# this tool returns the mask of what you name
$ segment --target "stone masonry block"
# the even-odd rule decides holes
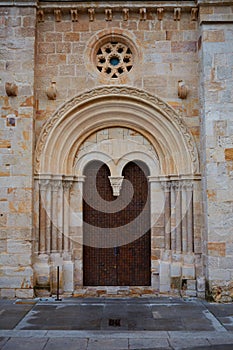
[[[208,245],[208,252],[210,256],[225,256],[226,252],[226,243],[224,242],[209,242]]]
[[[0,289],[0,298],[3,299],[8,298],[6,299],[11,299],[15,298],[15,289],[11,288],[13,289],[7,288],[4,288]]]
[[[195,266],[193,265],[185,265],[183,266],[182,267],[182,278],[185,279],[195,279]]]
[[[171,272],[171,277],[180,277],[181,275],[181,264],[179,263],[171,263],[170,274]]]
[[[160,270],[159,274],[160,278],[160,291],[162,292],[166,292],[170,290],[170,263],[166,262],[161,262],[160,265]]]
[[[34,293],[33,289],[16,289],[15,294],[17,298],[21,298],[24,299],[28,298],[30,299],[34,297]]]

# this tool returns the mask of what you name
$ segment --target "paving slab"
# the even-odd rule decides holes
[[[129,339],[129,349],[150,349],[169,348],[169,343],[167,339],[156,338],[154,339],[142,338],[140,339]]]
[[[89,339],[88,344],[87,350],[110,350],[108,349],[115,350],[123,350],[128,349],[128,339]]]
[[[77,350],[127,350],[131,349],[136,350],[180,350],[184,349],[195,350],[214,349],[218,350],[233,349],[233,331],[231,324],[233,317],[233,304],[212,304],[193,298],[186,299],[178,298],[153,298],[96,298],[66,299],[57,303],[52,297],[47,300],[37,300],[35,305],[24,303],[16,304],[15,301],[0,301],[1,321],[4,327],[0,327],[0,349],[7,350],[15,349],[19,350],[33,348],[33,350]]]
[[[22,338],[16,338],[18,337],[9,339],[1,349],[4,350],[26,350],[30,349],[37,350],[43,350],[48,340],[47,338],[38,338],[37,337],[36,342],[34,338],[24,338],[22,342]]]
[[[6,300],[1,300],[0,305],[0,329],[14,329],[14,328],[23,317],[31,310],[34,305],[35,304],[16,304],[16,301]]]
[[[53,339],[49,339],[44,349],[42,350],[85,350],[87,349],[88,339],[67,338],[66,338],[51,338]]]

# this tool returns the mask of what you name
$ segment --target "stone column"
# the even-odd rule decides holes
[[[34,233],[33,238],[34,242],[33,251],[34,254],[38,254],[39,252],[39,241],[40,219],[40,215],[39,217],[40,211],[40,192],[39,183],[38,179],[35,179],[34,184],[34,209],[33,207],[34,213]]]
[[[181,253],[182,247],[182,223],[181,225],[182,219],[182,208],[181,203],[182,205],[181,198],[182,200],[181,191],[181,185],[180,181],[177,181],[175,186],[176,194],[176,206],[175,210],[176,222],[176,251],[177,253]]]
[[[51,199],[51,184],[50,180],[47,187],[46,196],[46,243],[46,250],[47,254],[49,254],[51,250],[51,216],[52,212]]]
[[[189,182],[186,182],[186,196],[187,216],[187,251],[188,253],[192,253],[194,250],[193,228],[193,184],[190,180]]]
[[[70,249],[70,237],[69,239],[70,231],[69,233],[70,227],[70,190],[72,186],[72,180],[64,180],[63,183],[63,224],[64,244],[64,252],[68,252]]]
[[[186,201],[187,203],[186,196],[186,185],[185,181],[183,181],[182,186],[182,251],[185,253],[187,253],[187,243],[188,239],[187,234],[187,208]]]
[[[52,215],[51,219],[52,223],[52,231],[51,248],[52,252],[57,252],[57,250],[60,250],[61,244],[60,240],[61,241],[59,233],[58,224],[59,226],[58,213],[60,202],[59,204],[60,195],[59,191],[60,192],[62,185],[62,184],[61,180],[56,179],[56,180],[53,179],[51,183],[52,183]]]
[[[163,188],[164,192],[164,215],[165,233],[165,250],[170,250],[171,248],[171,183],[168,181],[162,181],[161,184]]]
[[[50,180],[46,179],[42,179],[39,183],[40,196],[39,197],[39,252],[43,254],[46,250],[46,220],[47,215],[46,210],[46,205],[47,191],[50,184]]]
[[[160,178],[153,176],[149,176],[150,190],[150,200],[151,222],[151,280],[152,288],[159,289],[159,261],[161,257],[161,251],[165,248],[164,227],[164,199],[163,192],[161,188]]]
[[[83,285],[83,184],[85,180],[85,176],[81,176],[74,178],[72,189],[70,193],[70,230],[71,248],[75,263],[74,270],[74,285],[76,289]]]
[[[176,181],[172,181],[171,184],[171,248],[172,252],[175,252],[176,248]]]

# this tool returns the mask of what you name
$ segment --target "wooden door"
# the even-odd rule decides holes
[[[83,213],[84,225],[83,224],[84,234],[83,260],[84,268],[84,285],[89,286],[141,286],[150,285],[150,265],[151,261],[150,242],[150,205],[148,181],[147,182],[148,171],[147,167],[141,163],[129,162],[125,167],[123,171],[124,179],[120,196],[127,192],[127,179],[132,185],[133,191],[133,195],[129,203],[119,211],[109,210],[116,200],[112,193],[112,189],[108,177],[110,173],[107,165],[96,161],[90,163],[85,169],[86,179],[84,185]],[[125,239],[126,244],[116,244],[103,248],[114,230],[118,231],[118,234]],[[95,232],[101,232],[102,228],[104,233],[102,237]],[[117,200],[121,200],[121,196]]]

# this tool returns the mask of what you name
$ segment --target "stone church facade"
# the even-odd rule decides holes
[[[229,301],[233,299],[233,26],[233,1],[221,0],[172,1],[106,1],[2,0],[0,6],[0,106],[1,110],[0,125],[0,297],[5,298],[42,296],[54,294],[57,288],[57,266],[60,271],[59,291],[65,295],[124,296],[170,293]]]

